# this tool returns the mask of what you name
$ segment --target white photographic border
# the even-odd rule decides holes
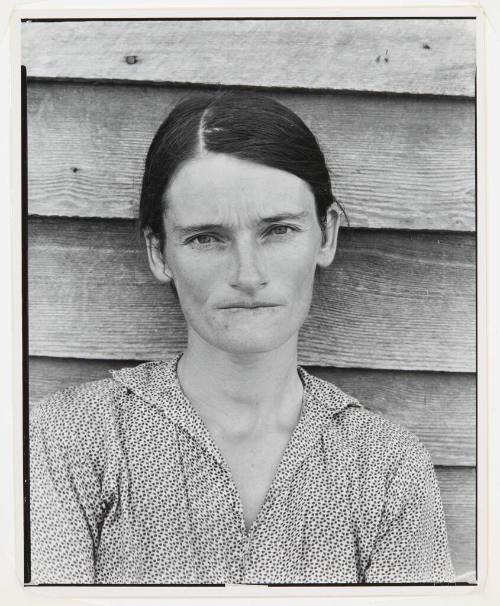
[[[78,3],[62,2],[43,3],[60,6],[51,8],[22,8],[12,15],[10,24],[11,44],[11,187],[9,193],[11,198],[12,312],[12,344],[10,353],[12,365],[12,400],[3,404],[10,407],[13,416],[14,482],[14,495],[16,562],[17,579],[22,583],[24,558],[23,537],[23,494],[22,490],[23,446],[19,438],[22,434],[22,379],[21,286],[21,208],[20,73],[20,19],[35,18],[73,18],[224,17],[448,17],[476,17],[477,21],[477,237],[477,331],[478,338],[477,425],[478,446],[477,451],[477,570],[478,586],[328,586],[274,587],[258,586],[194,587],[100,586],[30,587],[23,590],[24,595],[30,593],[47,596],[114,599],[129,598],[137,599],[159,597],[182,598],[222,597],[226,598],[343,597],[362,597],[381,598],[391,596],[477,596],[485,591],[488,578],[487,552],[488,546],[488,490],[493,487],[487,476],[488,454],[487,450],[488,410],[486,275],[488,258],[487,245],[486,164],[485,40],[483,34],[485,23],[482,8],[459,1],[453,6],[444,2],[439,6],[404,6],[401,2],[374,6],[361,8],[354,1],[347,7],[334,6],[331,0],[327,3],[316,2],[316,8],[302,8],[291,3],[255,3],[246,9],[234,3],[225,7],[209,6],[210,2],[199,2],[198,8],[189,8],[187,3],[181,8],[165,8],[165,2],[141,3],[144,8],[135,9],[130,2],[78,2],[83,8],[67,8]],[[112,8],[112,3],[122,8]]]

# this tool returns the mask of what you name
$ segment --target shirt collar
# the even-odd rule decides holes
[[[182,353],[168,361],[159,360],[144,363],[132,368],[126,368],[111,372],[113,378],[142,399],[156,406],[161,407],[168,418],[186,431],[208,451],[225,467],[225,462],[201,418],[184,395],[177,377],[177,365]],[[307,454],[326,428],[331,425],[332,416],[352,406],[361,406],[357,400],[343,392],[334,385],[311,375],[299,366],[298,372],[304,386],[304,397],[301,415],[284,455],[282,468],[292,471]]]
[[[190,406],[181,389],[177,375],[177,365],[182,353],[169,360],[159,360],[147,362],[135,367],[109,371],[114,379],[143,399],[153,404],[161,404],[169,412],[173,413],[179,406],[180,402]],[[321,406],[325,408],[332,413],[337,413],[349,406],[360,406],[359,402],[354,398],[346,394],[330,382],[317,378],[298,366],[298,372],[304,386],[305,394],[320,402]],[[168,399],[169,395],[177,395],[179,398]]]

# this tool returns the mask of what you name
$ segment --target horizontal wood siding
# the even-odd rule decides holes
[[[330,366],[459,371],[475,371],[475,347],[474,237],[463,233],[460,237],[445,234],[344,230],[341,234],[338,254],[333,266],[320,273],[311,313],[301,333],[300,363]],[[180,309],[170,288],[154,280],[146,264],[146,253],[138,247],[133,223],[128,221],[31,218],[29,229],[29,258],[30,354],[65,357],[140,359],[167,356],[183,349],[185,342],[185,325]]]
[[[475,466],[475,427],[473,421],[475,410],[475,376],[470,374],[391,371],[377,371],[358,369],[338,369],[314,367],[307,367],[308,371],[335,384],[346,392],[358,398],[365,407],[405,426],[419,437],[428,449],[435,464],[443,466]],[[30,361],[30,371],[29,396],[32,403],[51,393],[76,384],[110,377],[109,370],[138,365],[139,361],[129,360],[91,360],[32,357]]]
[[[466,100],[288,93],[273,95],[300,115],[318,136],[332,174],[334,194],[345,207],[352,227],[471,231],[475,229],[475,204],[474,102]],[[31,214],[131,218],[137,215],[144,158],[155,131],[177,101],[197,90],[159,87],[32,82],[28,88],[29,164],[29,210]]]
[[[161,82],[259,86],[444,95],[474,96],[475,51],[475,23],[474,19],[326,20],[261,20],[127,22],[120,22],[26,23],[22,25],[23,62],[27,67],[28,76],[50,78],[132,80]]]

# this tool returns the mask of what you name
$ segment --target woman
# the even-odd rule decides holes
[[[111,378],[64,390],[41,402],[33,416],[31,430],[31,514],[33,582],[66,583],[430,583],[454,581],[438,487],[428,452],[411,433],[362,408],[356,400],[297,366],[298,333],[309,311],[316,269],[328,266],[334,259],[339,225],[339,207],[333,196],[324,157],[313,134],[293,112],[269,98],[247,92],[195,96],[179,103],[156,132],[146,160],[139,217],[152,273],[160,282],[174,286],[187,323],[188,340],[185,352],[172,360],[151,362],[112,373]]]

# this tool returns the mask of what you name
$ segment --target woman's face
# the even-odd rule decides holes
[[[314,196],[305,182],[290,173],[222,154],[210,153],[185,162],[166,190],[165,234],[166,240],[163,256],[149,247],[151,268],[159,280],[173,279],[191,338],[195,335],[216,349],[235,354],[266,352],[274,350],[296,336],[309,311],[316,265],[325,266],[333,260],[337,230],[337,214],[330,212],[326,235],[323,239],[316,213]]]

